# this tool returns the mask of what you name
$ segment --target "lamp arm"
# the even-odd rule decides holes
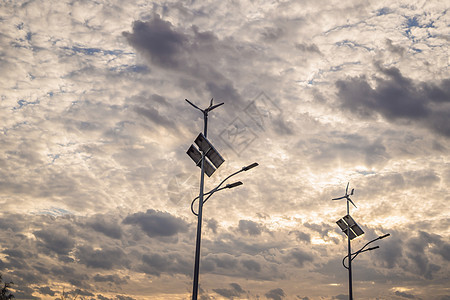
[[[342,261],[342,263],[344,267],[344,268],[349,269],[345,264],[345,260],[348,256],[348,255],[344,257]]]
[[[203,195],[208,195],[206,199],[203,202],[203,204],[216,192],[226,188],[227,187],[224,187],[220,188],[221,185],[227,180],[231,177],[245,170],[242,169],[238,171],[237,171],[234,173],[225,178],[220,184],[213,189]],[[197,197],[192,200],[191,205],[191,211],[194,215],[198,216],[198,214],[194,211],[194,207],[193,206],[195,202],[199,197],[198,195]]]
[[[205,194],[209,194],[208,197],[202,202],[204,203],[216,192],[225,188],[227,187],[224,187],[220,188],[221,185],[226,181],[233,176],[238,174],[239,173],[243,171],[243,169],[239,170],[225,178],[220,184],[213,189],[207,193]]]

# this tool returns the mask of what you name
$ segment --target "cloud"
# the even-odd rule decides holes
[[[113,283],[116,285],[124,284],[128,281],[126,279],[122,278],[115,274],[110,275],[106,275],[96,274],[93,278],[94,281],[97,282],[108,282]]]
[[[219,224],[217,220],[212,218],[213,219],[210,219],[206,220],[207,227],[215,234],[216,234],[219,226]]]
[[[192,260],[187,258],[182,254],[172,251],[169,253],[160,253],[144,254],[142,257],[142,262],[144,263],[139,269],[139,270],[148,274],[159,276],[163,273],[170,274],[180,274],[189,275],[193,272],[191,267],[193,264]]]
[[[253,221],[249,220],[240,220],[239,223],[238,228],[239,232],[250,235],[256,236],[261,234],[264,229],[261,225]]]
[[[153,14],[147,22],[137,21],[133,22],[132,32],[123,32],[123,36],[127,39],[128,43],[146,58],[154,66],[160,68],[164,72],[168,72],[174,75],[178,86],[196,91],[206,90],[216,99],[220,101],[226,100],[237,105],[242,102],[241,96],[234,86],[233,81],[224,74],[229,66],[217,63],[217,57],[223,55],[230,56],[229,50],[234,54],[238,53],[228,45],[231,41],[222,41],[211,31],[200,32],[197,26],[193,26],[188,29],[176,27],[170,22],[164,20],[157,14]],[[161,120],[167,123],[168,121],[158,115],[157,111],[150,108],[138,108],[138,112],[154,120]],[[225,107],[227,111],[232,111],[232,107]]]
[[[279,300],[283,299],[286,295],[282,288],[275,288],[277,289],[273,289],[266,293],[265,295],[268,299]]]
[[[189,5],[176,1],[136,3],[111,0],[63,2],[38,0],[25,3],[5,1],[0,19],[0,65],[2,69],[0,100],[0,204],[1,269],[4,277],[16,282],[17,298],[56,297],[61,286],[82,291],[87,298],[112,299],[187,297],[190,293],[195,240],[194,218],[189,211],[189,202],[198,191],[197,173],[193,182],[181,175],[198,171],[185,152],[202,127],[202,115],[183,101],[186,97],[203,108],[211,98],[226,104],[210,115],[209,138],[227,161],[207,183],[210,187],[242,166],[258,160],[260,168],[238,175],[245,184],[238,192],[218,194],[209,205],[202,238],[201,284],[210,294],[201,297],[265,298],[265,293],[276,286],[283,289],[267,293],[271,298],[316,298],[336,296],[346,283],[341,262],[347,243],[335,223],[345,208],[331,201],[349,181],[357,187],[355,216],[367,234],[355,241],[355,248],[381,233],[390,232],[393,236],[379,244],[381,249],[358,256],[357,266],[362,272],[358,280],[375,283],[360,291],[362,298],[383,298],[382,292],[395,285],[423,299],[445,295],[449,261],[448,218],[441,204],[449,199],[448,136],[448,94],[447,7],[438,1],[417,5],[342,2],[339,8],[332,9],[317,1],[210,2],[192,1]],[[232,144],[232,128],[246,130]],[[195,191],[191,193],[178,184],[182,181]]]
[[[138,50],[148,54],[152,62],[153,62],[164,67],[175,68],[180,64],[180,55],[185,51],[184,49],[187,45],[188,40],[186,36],[175,31],[170,22],[162,20],[158,14],[155,14],[149,22],[135,21],[133,24],[133,33],[123,32],[124,35],[130,44]]]
[[[134,298],[129,296],[123,295],[116,295],[116,298],[119,300],[137,300]]]
[[[166,212],[156,211],[152,209],[148,209],[145,213],[137,213],[127,216],[123,221],[124,224],[134,225],[138,225],[149,237],[168,237],[176,235],[180,232],[187,232],[187,223],[179,217],[172,216],[171,214]]]
[[[41,287],[38,289],[41,293],[45,295],[53,296],[57,293],[56,292],[52,290],[52,289],[47,286],[45,287]]]
[[[239,284],[235,283],[230,283],[231,288],[229,289],[221,288],[223,289],[213,289],[213,291],[222,296],[229,299],[233,299],[234,297],[238,297],[242,295],[242,294],[246,292],[243,290]]]
[[[312,255],[300,249],[294,249],[289,253],[288,257],[294,260],[295,264],[300,267],[303,267],[306,262],[312,262],[314,259]]]
[[[42,246],[51,251],[61,255],[66,255],[72,250],[75,245],[75,241],[68,230],[64,228],[56,229],[58,228],[46,228],[48,229],[36,231],[33,233],[36,237],[40,241]]]
[[[307,243],[310,243],[311,241],[311,235],[307,233],[300,231],[297,230],[289,232],[289,234],[295,234],[297,240],[299,241],[303,241]]]
[[[340,106],[349,113],[355,114],[361,118],[373,118],[379,115],[392,122],[399,121],[405,121],[414,128],[418,127],[418,123],[424,125],[433,131],[447,137],[450,137],[450,127],[447,121],[450,116],[450,111],[448,104],[450,97],[450,79],[441,80],[436,83],[418,82],[403,76],[399,69],[394,67],[385,68],[377,63],[378,70],[387,78],[375,77],[376,85],[373,89],[368,80],[365,76],[355,77],[344,80],[338,80],[336,84],[338,91],[337,95],[340,102]]]
[[[331,299],[342,300],[348,299],[348,295],[340,294],[336,296],[331,297],[333,298]]]
[[[98,215],[93,215],[90,220],[87,221],[88,226],[89,226],[93,229],[104,234],[109,237],[116,239],[120,239],[122,236],[122,230],[118,223],[112,219],[110,218],[112,217],[96,214]]]
[[[92,268],[96,268],[110,270],[116,267],[120,268],[126,266],[128,262],[125,254],[121,248],[107,248],[98,250],[94,249],[90,246],[80,246],[77,251],[77,257],[80,263]]]
[[[241,262],[244,267],[250,271],[260,272],[261,270],[261,266],[257,261],[250,259],[245,259],[241,260]]]
[[[403,298],[410,299],[415,299],[416,297],[414,295],[406,293],[407,292],[395,291],[395,295]]]

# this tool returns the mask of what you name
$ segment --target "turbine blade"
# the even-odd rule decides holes
[[[349,197],[347,197],[347,200],[351,202],[354,207],[357,208],[357,207]]]
[[[350,195],[353,195],[354,194],[354,190],[353,188]]]
[[[213,104],[213,97],[210,101],[210,106],[209,106],[210,108]]]
[[[346,188],[345,194],[348,195],[348,193],[349,181]]]
[[[198,107],[190,101],[188,99],[184,99],[195,108],[201,111],[204,111]]]
[[[346,196],[342,196],[344,197],[333,198],[332,200],[338,200],[346,198]]]
[[[219,103],[221,104],[217,104],[209,108],[208,107],[208,111],[211,111],[216,108],[224,104],[225,103]]]

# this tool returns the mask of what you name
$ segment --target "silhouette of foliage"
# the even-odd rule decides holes
[[[13,294],[12,295],[9,289],[13,282],[3,282],[2,276],[0,273],[0,286],[2,285],[0,297],[0,300],[12,299],[15,298]]]
[[[59,299],[57,300],[74,300],[78,299],[78,293],[73,296],[72,296],[68,293],[65,292],[63,288],[63,292]]]

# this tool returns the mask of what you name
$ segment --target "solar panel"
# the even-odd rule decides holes
[[[224,161],[225,160],[223,158],[213,146],[205,137],[201,132],[195,140],[195,143],[198,145],[199,149],[205,153],[208,158],[213,164],[217,169]]]
[[[348,236],[348,228],[349,226],[349,230],[350,238],[351,240],[363,234],[364,234],[364,232],[361,228],[354,220],[350,215],[346,215],[341,219],[336,222],[343,232]]]
[[[198,149],[193,145],[191,145],[187,152],[187,153],[196,164],[197,166],[201,168],[201,163],[202,155]],[[209,161],[205,159],[204,162],[204,173],[209,177],[214,173],[216,169],[213,167]]]
[[[194,145],[191,145],[189,149],[188,149],[186,153],[187,153],[196,164],[197,165],[199,165],[201,160],[202,155],[201,154],[198,150]]]

